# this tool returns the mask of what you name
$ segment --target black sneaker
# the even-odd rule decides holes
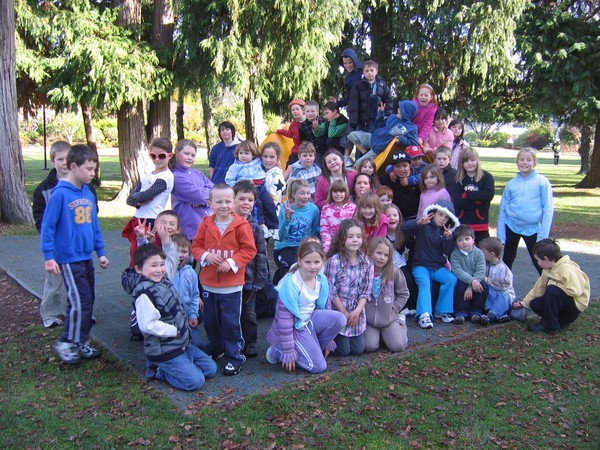
[[[481,317],[480,315],[476,314],[472,314],[470,320],[473,323],[480,323]]]
[[[489,325],[491,321],[489,317],[487,315],[483,314],[480,317],[480,322],[479,320],[480,325],[485,326]]]
[[[223,375],[228,376],[232,376],[237,375],[240,371],[242,367],[243,366],[236,367],[232,364],[231,363],[227,363],[223,370]]]
[[[539,333],[543,332],[549,334],[555,334],[559,331],[557,330],[553,330],[548,328],[539,322],[535,324],[529,324],[528,326],[528,330],[535,333]]]
[[[250,343],[245,347],[244,351],[244,355],[249,358],[254,358],[258,356],[258,352],[256,348],[256,344],[252,343]]]
[[[511,319],[509,315],[505,314],[498,319],[499,324],[500,323],[506,323],[511,321]]]
[[[465,322],[465,317],[463,316],[456,316],[454,320],[454,323],[457,324],[464,324]]]
[[[80,343],[76,344],[80,354],[84,359],[92,359],[97,358],[102,355],[102,352],[90,346],[89,342],[84,342],[86,343]]]
[[[217,361],[221,359],[225,356],[225,353],[223,352],[219,352],[221,353],[211,353],[210,356],[214,361]]]

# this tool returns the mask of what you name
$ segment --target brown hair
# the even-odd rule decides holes
[[[258,154],[258,149],[256,145],[253,141],[249,140],[246,140],[237,145],[237,146],[234,150],[233,155],[237,158],[240,151],[242,150],[247,151],[251,153],[253,158],[255,158]]]
[[[168,153],[172,153],[173,151],[173,147],[171,142],[168,138],[164,137],[162,137],[154,139],[150,145],[150,150],[151,148],[156,147]]]
[[[484,249],[490,252],[495,254],[496,257],[500,258],[503,252],[504,247],[502,243],[499,238],[493,237],[486,237],[480,241],[478,245],[480,249]]]
[[[377,189],[376,193],[378,197],[385,195],[391,200],[393,201],[393,190],[388,186],[383,185]]]
[[[183,247],[189,249],[187,250],[191,250],[191,243],[190,241],[184,234],[180,233],[175,233],[170,236],[171,240],[176,247]]]
[[[438,182],[436,186],[436,191],[442,190],[445,186],[445,180],[442,174],[435,164],[429,164],[423,168],[420,179],[419,184],[421,192],[425,191],[426,187],[425,186],[425,178],[427,174],[431,173],[437,178]]]
[[[334,203],[332,196],[332,192],[345,192],[345,198],[344,203],[350,202],[350,195],[348,185],[344,181],[340,180],[335,180],[330,184],[327,195],[327,200],[326,198],[327,203]]]
[[[316,149],[313,143],[306,141],[304,141],[299,145],[298,150],[298,155],[299,155],[303,153],[316,154]]]
[[[382,283],[393,281],[394,274],[393,255],[394,249],[391,242],[387,239],[382,237],[374,237],[369,244],[368,249],[368,256],[371,258],[374,253],[379,245],[383,245],[387,248],[389,252],[389,256],[388,261],[381,272],[381,277]]]
[[[377,166],[374,158],[363,158],[359,164],[356,169],[357,173],[361,173],[364,166],[368,163],[372,166],[373,170],[373,174],[368,176],[372,177],[371,178],[371,187],[374,189],[379,189],[381,186],[377,173]]]
[[[321,241],[316,237],[312,236],[306,236],[300,243],[297,253],[297,261],[305,257],[311,253],[317,253],[325,260],[326,257],[322,245]],[[299,265],[295,264],[290,268],[289,272],[292,273],[298,270],[298,266]]]
[[[375,214],[374,218],[375,222],[374,225],[378,225],[380,221],[381,217],[382,211],[381,203],[377,194],[372,192],[369,192],[364,195],[358,200],[356,209],[355,213],[355,217],[362,222],[366,223],[367,221],[362,214],[362,207],[373,207],[375,210]]]
[[[346,219],[342,221],[332,240],[330,248],[326,256],[330,258],[339,253],[343,256],[346,257],[345,243],[349,229],[353,227],[357,227],[360,228],[362,235],[362,244],[360,250],[364,253],[366,249],[366,236],[363,223],[356,219],[352,218],[350,219]]]
[[[398,206],[392,203],[385,205],[382,209],[383,213],[387,215],[387,210],[392,209],[397,210],[399,217],[399,222],[396,228],[395,233],[395,239],[393,243],[394,248],[398,250],[401,254],[404,251],[406,242],[406,237],[403,232],[401,228],[402,223],[404,222],[402,214]]]

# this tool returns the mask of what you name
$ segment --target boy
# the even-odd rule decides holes
[[[382,177],[381,184],[390,187],[393,192],[393,201],[399,208],[404,219],[405,220],[416,218],[419,204],[420,194],[420,190],[418,185],[408,185],[408,178],[410,175],[410,157],[405,151],[400,151],[393,155],[392,160],[392,173],[386,174]]]
[[[340,60],[340,64],[346,73],[344,79],[344,97],[337,102],[337,107],[342,108],[348,105],[350,93],[352,89],[352,87],[360,82],[362,78],[362,70],[363,68],[354,50],[350,48],[347,48],[343,50]],[[335,102],[335,99],[330,97],[330,102]]]
[[[145,244],[138,247],[134,254],[135,270],[140,276],[132,294],[139,326],[144,338],[144,352],[148,360],[145,378],[165,381],[174,388],[189,391],[198,389],[204,385],[206,379],[214,376],[217,369],[216,363],[207,355],[191,343],[190,330],[188,323],[189,318],[170,279],[174,274],[177,258],[175,247],[163,226],[159,225],[155,228],[160,235],[165,252],[154,244]]]
[[[376,193],[380,200],[382,207],[393,202],[393,192],[391,188],[387,186],[381,186],[376,192]]]
[[[236,136],[236,130],[233,124],[228,121],[224,121],[218,126],[220,142],[213,146],[209,154],[209,172],[211,181],[215,184],[225,182],[225,177],[228,169],[235,160],[233,153],[237,145],[241,142]]]
[[[436,150],[434,158],[434,163],[438,169],[443,173],[446,189],[451,194],[457,183],[456,178],[457,173],[457,169],[453,168],[450,163],[452,154],[450,148],[442,146]]]
[[[411,174],[408,178],[408,185],[419,185],[423,168],[427,165],[423,160],[424,153],[418,145],[415,145],[406,147],[405,152],[410,156],[411,160]]]
[[[308,142],[304,142],[299,146],[298,153],[299,161],[289,166],[284,175],[284,177],[288,183],[294,179],[305,179],[309,182],[311,195],[314,196],[317,180],[321,174],[321,170],[318,166],[314,164],[315,158],[316,150],[312,143]]]
[[[110,264],[104,253],[104,243],[99,223],[95,197],[87,186],[94,178],[98,160],[96,153],[83,144],[72,147],[67,156],[67,165],[69,172],[65,178],[59,181],[48,202],[42,222],[41,233],[41,248],[44,255],[46,272],[56,275],[62,274],[67,290],[67,300],[63,333],[53,347],[61,360],[68,364],[77,364],[82,357],[88,359],[100,357],[101,352],[91,347],[87,339],[91,330],[94,299],[94,271],[91,252],[96,251],[101,268],[105,269]]]
[[[241,180],[233,187],[235,196],[234,205],[234,212],[241,217],[246,218],[251,227],[257,252],[256,257],[246,266],[244,288],[242,292],[242,305],[241,320],[242,332],[245,344],[244,353],[246,357],[253,358],[259,355],[256,348],[257,336],[257,324],[255,307],[257,291],[264,288],[266,282],[269,277],[266,245],[261,228],[252,215],[257,193],[254,185],[249,180]]]
[[[399,102],[397,114],[384,117],[385,104],[381,103],[377,115],[376,124],[377,128],[371,133],[364,131],[354,131],[348,135],[349,140],[355,144],[360,151],[364,153],[362,157],[357,160],[355,164],[358,166],[363,158],[374,158],[384,150],[392,140],[396,139],[397,144],[403,148],[417,145],[418,141],[417,127],[411,122],[417,111],[417,107],[415,103],[411,101],[404,100]]]
[[[319,125],[313,124],[315,136],[322,136],[326,138],[326,149],[335,148],[342,151],[344,148],[340,143],[341,137],[345,135],[348,125],[348,119],[344,116],[340,114],[337,104],[334,102],[327,102],[323,108],[323,112],[326,122],[322,123]]]
[[[539,322],[528,326],[529,331],[536,332],[554,333],[562,329],[575,320],[588,307],[590,298],[590,284],[587,276],[574,261],[571,261],[568,255],[562,256],[558,243],[554,240],[547,238],[536,243],[533,250],[533,254],[539,265],[543,270],[541,275],[533,287],[522,301],[513,303],[513,308],[518,309],[525,308],[530,309],[542,318]]]
[[[317,165],[321,166],[321,158],[327,149],[326,144],[326,137],[317,135],[313,130],[314,127],[317,127],[321,124],[325,123],[325,120],[319,116],[319,103],[313,100],[310,100],[305,103],[304,113],[305,111],[305,120],[300,125],[299,129],[301,142],[311,142],[317,150],[316,161]]]
[[[181,302],[187,314],[191,337],[191,343],[198,348],[202,348],[202,340],[199,326],[202,321],[202,314],[203,306],[200,300],[200,294],[197,274],[190,264],[191,243],[185,235],[180,233],[176,233],[172,234],[167,231],[172,241],[176,248],[178,256],[178,262],[177,269],[172,279],[172,283],[178,294]]]
[[[486,261],[486,275],[484,279],[489,288],[488,296],[484,309],[488,312],[481,316],[481,323],[483,326],[496,321],[503,323],[510,321],[510,317],[507,314],[511,305],[515,299],[515,292],[513,286],[513,274],[506,264],[501,259],[503,249],[503,245],[499,239],[494,237],[488,237],[479,242],[479,248],[483,251]]]
[[[363,77],[360,83],[354,85],[350,93],[347,111],[349,120],[349,132],[356,131],[365,131],[372,134],[376,127],[375,123],[377,115],[379,109],[382,109],[383,114],[386,118],[392,114],[393,102],[390,90],[387,84],[384,80],[377,76],[378,70],[378,64],[373,61],[366,61],[363,66]]]
[[[457,278],[454,294],[455,323],[464,324],[467,317],[474,323],[480,323],[488,293],[488,287],[484,280],[486,270],[485,257],[483,252],[475,246],[475,235],[473,229],[466,225],[460,225],[454,232],[456,247],[452,253],[450,259],[452,271]]]
[[[192,254],[201,265],[200,279],[204,304],[205,327],[209,341],[208,346],[210,354],[216,358],[224,352],[227,362],[222,374],[229,376],[237,375],[247,359],[241,353],[244,347],[240,319],[242,304],[241,294],[244,283],[245,267],[255,257],[257,252],[251,228],[247,221],[233,213],[234,199],[234,190],[225,184],[217,184],[210,191],[209,202],[214,214],[203,219],[192,244]]]

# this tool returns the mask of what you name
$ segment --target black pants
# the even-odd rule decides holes
[[[541,317],[540,323],[550,330],[559,330],[575,320],[578,316],[580,312],[577,308],[573,297],[568,296],[564,291],[555,285],[548,285],[543,296],[533,299],[529,305],[534,312]]]
[[[529,236],[524,236],[513,231],[509,227],[505,225],[506,235],[506,240],[504,248],[503,259],[504,263],[512,270],[512,265],[517,255],[518,245],[521,238],[525,241],[526,246],[531,259],[538,273],[541,274],[542,270],[539,266],[533,254],[533,248],[537,241],[537,234]]]
[[[273,279],[273,284],[277,285],[282,278],[286,275],[290,268],[297,260],[297,255],[298,247],[285,247],[285,248],[274,250],[273,254],[273,258],[278,268],[275,273]]]
[[[240,320],[242,329],[242,334],[245,344],[245,345],[252,344],[256,344],[257,340],[257,319],[255,306],[256,302],[256,292],[251,289],[244,289],[242,292],[242,307]]]
[[[478,293],[473,290],[473,294],[471,300],[468,301],[464,299],[464,294],[469,286],[465,283],[459,280],[458,279],[454,293],[454,311],[456,316],[461,316],[468,317],[474,314],[480,315],[483,314],[485,302],[486,302],[489,290],[488,285],[482,281],[481,283],[484,289],[482,293]]]

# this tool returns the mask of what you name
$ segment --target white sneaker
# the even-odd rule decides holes
[[[93,359],[98,357],[102,355],[101,351],[93,348],[89,343],[90,342],[84,342],[86,343],[82,343],[76,344],[76,345],[81,356],[82,357],[86,359]]]
[[[434,318],[442,320],[442,322],[447,323],[452,323],[454,322],[454,318],[451,314],[445,313],[440,313],[442,314],[436,314]]]
[[[267,230],[270,232],[271,236],[273,239],[278,241],[279,239],[279,230],[277,229],[269,229],[271,230]]]
[[[59,318],[51,318],[47,319],[43,319],[43,326],[46,328],[52,328],[57,327],[63,325],[63,321]]]
[[[266,240],[270,238],[271,236],[271,234],[267,227],[263,224],[261,227],[263,231],[264,239]]]
[[[76,345],[70,342],[57,341],[53,346],[54,351],[56,352],[61,361],[67,364],[75,364],[79,363],[81,358],[80,353]]]
[[[398,320],[400,323],[405,325],[406,323],[406,316],[404,314],[400,313],[398,315]]]
[[[431,329],[433,328],[433,324],[430,317],[429,313],[422,313],[419,317],[418,323],[419,323],[420,328],[425,329]]]
[[[267,351],[266,352],[266,357],[267,361],[271,364],[275,364],[279,362],[279,360],[273,355],[273,351],[272,347],[268,347]]]
[[[353,159],[349,156],[344,156],[344,163],[346,168],[352,167],[354,164],[354,163]]]

